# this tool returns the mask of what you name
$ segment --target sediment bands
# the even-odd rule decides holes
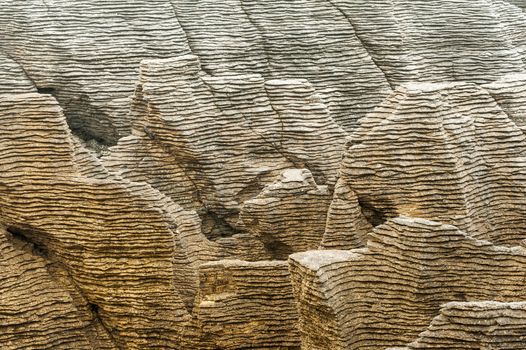
[[[0,289],[0,349],[208,349],[405,350],[428,349],[525,349],[526,333],[526,2],[519,0],[293,0],[146,0],[0,1]]]

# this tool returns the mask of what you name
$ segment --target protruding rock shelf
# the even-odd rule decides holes
[[[526,349],[526,1],[519,0],[27,0],[0,0],[0,350],[142,349],[207,350],[311,350]]]

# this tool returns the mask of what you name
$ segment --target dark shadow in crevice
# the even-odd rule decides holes
[[[268,240],[270,241],[265,241],[264,244],[265,248],[270,255],[273,260],[287,260],[288,256],[294,253],[293,249],[285,243],[274,240]]]
[[[208,239],[212,241],[215,241],[222,238],[231,237],[237,234],[245,233],[243,231],[235,227],[230,224],[223,218],[211,210],[208,210],[198,215],[201,217],[203,232]]]
[[[358,202],[361,208],[363,214],[367,221],[374,227],[378,226],[386,222],[389,217],[387,213],[376,207],[372,203],[367,200],[363,198],[358,198]]]
[[[37,92],[41,94],[47,94],[54,95],[55,93],[55,88],[51,87],[37,87]]]
[[[27,229],[23,229],[19,227],[11,226],[7,228],[7,231],[10,235],[11,240],[14,246],[20,249],[22,249],[47,260],[49,260],[50,255],[48,249],[42,241],[37,241],[34,234],[32,230]]]

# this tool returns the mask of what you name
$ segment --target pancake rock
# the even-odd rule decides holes
[[[0,19],[0,26],[4,29],[0,35],[0,58],[3,52],[21,65],[27,75],[41,91],[52,93],[62,105],[72,128],[87,139],[93,138],[104,143],[115,143],[120,136],[129,133],[129,127],[121,117],[129,107],[128,97],[133,91],[139,64],[143,58],[159,57],[163,58],[190,52],[184,33],[175,16],[170,1],[164,0],[130,2],[121,0],[111,1],[48,1],[32,0],[23,2],[7,0],[0,2],[3,9]]]
[[[267,185],[276,180],[286,168],[308,168],[318,184],[334,186],[346,134],[334,121],[310,84],[304,80],[266,80],[256,75],[210,77],[203,72],[196,56],[187,55],[171,59],[143,61],[141,75],[129,117],[137,122],[132,136],[123,138],[102,161],[109,170],[133,181],[145,181],[188,209],[196,210],[201,217],[204,232],[211,240],[243,232],[244,228],[239,221],[240,206],[247,200],[257,195]]]
[[[347,130],[351,129],[358,119],[374,108],[391,90],[383,72],[378,68],[361,41],[349,20],[340,10],[329,1],[310,0],[265,2],[261,1],[217,1],[209,0],[199,1],[183,0],[173,2],[178,19],[187,32],[189,42],[195,54],[201,58],[205,70],[215,75],[221,75],[233,71],[241,71],[261,74],[266,78],[307,78],[322,95],[336,121]]]
[[[400,350],[427,349],[440,349],[444,350],[455,349],[480,349],[484,348],[507,349],[523,349],[526,338],[526,306],[525,302],[510,303],[488,302],[453,302],[444,305],[440,312],[440,315],[434,318],[428,330],[422,333],[416,341],[410,344],[405,348],[396,348]]]
[[[238,234],[211,242],[203,235],[200,220],[195,212],[187,211],[148,185],[130,182],[110,173],[69,134],[64,117],[56,101],[50,96],[32,93],[0,96],[4,129],[13,129],[11,138],[2,138],[2,193],[5,199],[2,209],[2,223],[25,239],[47,249],[51,261],[63,264],[72,283],[86,299],[110,337],[112,346],[123,348],[198,348],[197,338],[208,328],[199,328],[200,323],[212,322],[205,311],[192,316],[193,301],[199,289],[199,277],[196,273],[202,264],[227,258],[264,259],[269,256],[262,243],[247,235]],[[280,301],[277,305],[264,303],[251,314],[242,313],[244,318],[252,322],[273,312],[280,314],[289,313],[289,324],[263,324],[253,336],[255,349],[260,341],[270,347],[282,344],[295,346],[300,342],[295,325],[296,316],[286,267],[280,272],[271,264],[267,272],[268,279],[259,282],[272,290],[280,290],[288,304]],[[254,303],[242,290],[230,297],[232,303]],[[85,340],[82,333],[86,316],[80,313],[78,325],[79,342]],[[239,337],[229,340],[232,348],[242,343]],[[249,264],[244,279],[253,271]],[[89,334],[90,342],[97,333],[92,330]],[[241,314],[230,315],[234,321]],[[331,198],[325,193],[326,203]]]
[[[67,283],[67,278],[61,277],[64,273],[58,265],[49,263],[43,256],[44,252],[37,247],[21,239],[3,228],[0,232],[0,301],[0,343],[4,348],[23,349],[116,349],[105,329],[95,316],[91,306],[82,295],[73,285]]]
[[[339,186],[347,186],[354,191],[366,217],[375,227],[387,218],[402,215],[426,218],[455,225],[474,237],[489,240],[499,244],[517,245],[526,237],[526,177],[525,168],[526,142],[525,135],[499,106],[490,93],[474,84],[464,83],[440,84],[419,84],[413,83],[400,88],[361,121],[361,126],[349,139],[345,156],[342,165]],[[348,204],[352,209],[357,204],[353,198]],[[334,212],[331,216],[337,218],[338,214]]]
[[[373,225],[378,225],[384,219],[382,215],[377,215],[367,207],[360,203],[356,194],[349,186],[349,184],[342,177],[337,183],[335,187],[334,196],[328,210],[325,230],[320,248],[325,249],[347,250],[364,247],[363,246],[367,239],[367,234],[373,229]]]
[[[0,349],[306,349],[439,349],[520,348],[525,341],[524,322],[526,243],[526,2],[519,0],[280,0],[270,1],[110,0],[0,0],[0,287]]]
[[[201,331],[201,338],[200,349],[300,349],[300,339],[297,323],[298,318],[289,277],[288,265],[286,261],[276,261],[248,262],[237,260],[225,260],[201,265],[199,270],[200,282],[198,300],[195,307],[194,313]]]
[[[447,1],[381,0],[377,1],[331,0],[351,22],[355,33],[392,86],[397,86],[408,81],[438,82],[463,81],[481,83],[494,81],[509,73],[519,73],[524,71],[524,41],[526,37],[524,23],[524,14],[521,9],[503,0],[467,0]]]
[[[240,213],[240,219],[248,231],[262,241],[272,258],[284,260],[292,253],[314,249],[318,249],[324,233],[327,213],[331,197],[326,186],[318,186],[309,171],[305,169],[291,169],[284,172],[281,179],[266,187],[260,194],[244,203]]]
[[[525,86],[526,82],[526,75],[522,74],[504,76],[502,79],[483,86],[492,96],[502,109],[509,117],[521,130],[526,131],[526,90]]]
[[[388,221],[369,234],[367,248],[343,251],[324,250],[293,254],[289,259],[292,282],[300,316],[300,327],[303,349],[377,349],[408,344],[424,331],[438,313],[442,304],[453,301],[469,301],[492,300],[503,302],[512,302],[526,299],[523,268],[526,261],[526,250],[522,247],[509,248],[495,245],[487,241],[475,239],[460,231],[456,227],[422,219],[400,217]]]
[[[64,116],[55,99],[47,95],[31,94],[0,95],[0,124],[5,132],[0,140],[0,150],[2,179],[0,189],[3,199],[0,218],[3,226],[46,249],[52,260],[61,263],[71,276],[72,282],[95,308],[102,323],[117,347],[140,348],[179,347],[182,326],[190,317],[176,291],[173,278],[174,234],[170,227],[168,214],[157,206],[164,198],[159,192],[145,189],[144,185],[125,183],[112,178],[94,163],[91,172],[101,171],[98,176],[85,176],[76,167],[90,155],[78,151],[70,136]]]

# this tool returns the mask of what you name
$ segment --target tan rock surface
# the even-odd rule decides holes
[[[525,299],[524,270],[526,251],[523,247],[508,248],[473,238],[460,231],[456,227],[426,220],[401,217],[390,220],[378,227],[370,234],[366,248],[343,251],[324,250],[293,254],[289,259],[294,292],[298,305],[303,349],[375,349],[404,345],[410,342],[425,330],[439,311],[442,304],[452,301],[480,301],[491,300],[503,302],[512,302]]]

